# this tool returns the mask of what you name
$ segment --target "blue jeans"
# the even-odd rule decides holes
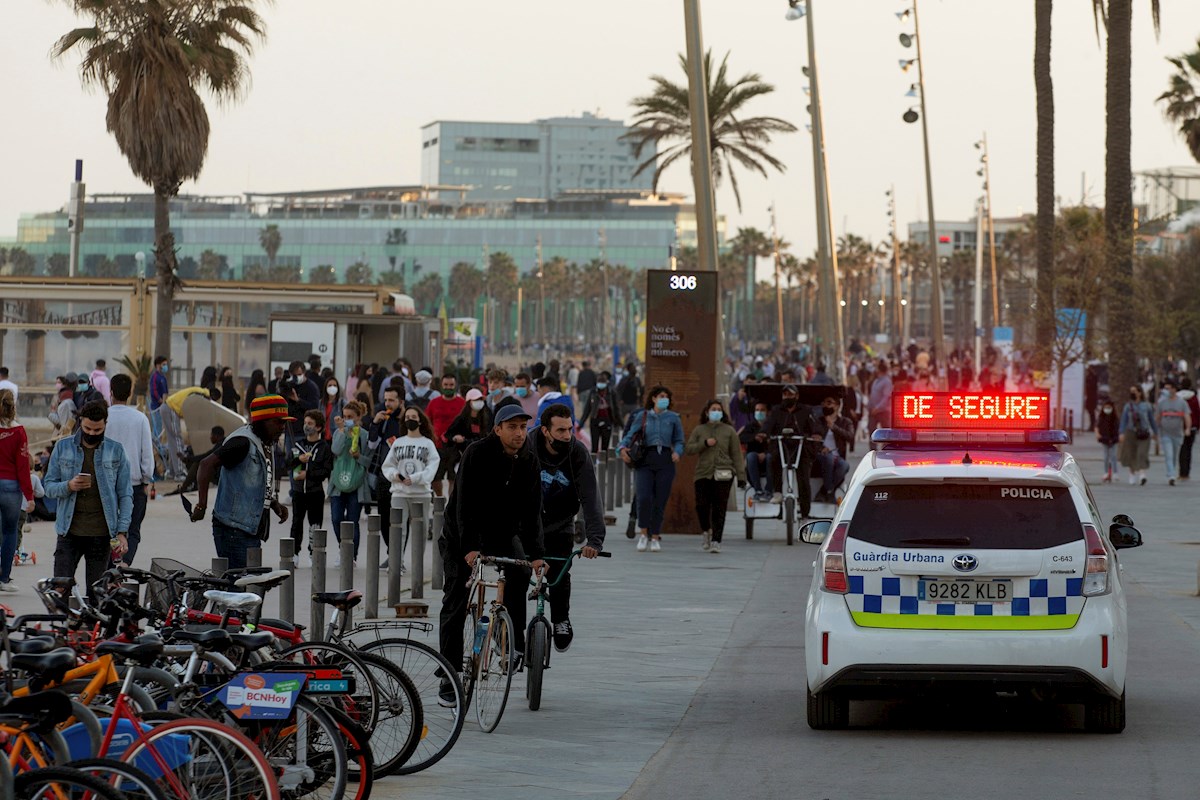
[[[330,517],[332,529],[339,543],[341,539],[341,525],[342,521],[353,522],[354,528],[353,537],[355,560],[358,556],[360,541],[360,527],[361,503],[358,497],[358,492],[355,490],[348,493],[337,493],[330,496]]]
[[[244,568],[247,563],[247,549],[261,547],[262,542],[257,535],[248,534],[242,531],[213,520],[213,535],[217,557],[228,559],[228,569]]]
[[[152,445],[161,460],[164,470],[168,469],[168,462],[164,445],[162,441],[163,425],[161,407],[148,412],[152,431]],[[156,473],[155,478],[160,479],[165,476]]]
[[[635,487],[638,510],[638,526],[647,530],[650,536],[656,537],[660,535],[666,507],[677,468],[671,458],[671,450],[666,448],[661,452],[653,448],[647,453],[643,465],[638,467],[635,472]]]
[[[835,490],[844,480],[849,468],[848,464],[837,451],[833,451],[818,455],[818,461],[821,467],[823,478],[823,489],[826,494],[832,494]],[[802,480],[807,476],[801,476]]]
[[[1179,455],[1183,440],[1183,436],[1172,436],[1165,434],[1160,434],[1159,439],[1165,462],[1166,477],[1170,480],[1174,480],[1178,474]]]
[[[764,453],[747,452],[746,455],[746,465],[749,482],[752,491],[759,494],[765,490],[761,480],[768,475],[767,463]],[[764,456],[760,462],[760,456]]]
[[[6,582],[10,580],[14,559],[18,544],[20,515],[24,501],[19,482],[15,480],[0,480],[0,581]]]
[[[1112,444],[1110,445],[1102,445],[1104,449],[1104,465],[1107,476],[1111,477],[1119,474],[1120,468],[1118,460],[1118,444]]]

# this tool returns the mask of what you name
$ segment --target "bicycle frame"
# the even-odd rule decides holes
[[[143,723],[126,698],[133,681],[134,670],[130,667],[127,671],[115,704],[97,755],[101,757],[107,757],[108,751],[118,727],[118,721],[122,719],[129,721],[135,733],[135,738],[126,749],[141,745],[154,761],[156,766],[167,780],[171,790],[179,800],[186,800],[188,793],[178,781],[167,761],[147,738],[143,729]],[[111,668],[112,656],[104,656],[108,660]]]

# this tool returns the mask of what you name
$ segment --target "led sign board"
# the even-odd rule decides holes
[[[1036,393],[1006,394],[971,392],[897,392],[892,395],[892,429],[969,431],[988,430],[1049,430],[1051,421],[1051,408],[1049,395]]]

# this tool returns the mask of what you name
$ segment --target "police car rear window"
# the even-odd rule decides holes
[[[850,522],[849,537],[885,547],[963,547],[1001,549],[1045,549],[1082,539],[1082,527],[1068,489],[1060,486],[930,483],[908,484],[888,484],[865,487]]]

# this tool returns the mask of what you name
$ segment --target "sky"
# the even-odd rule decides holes
[[[269,31],[251,59],[252,84],[241,103],[209,107],[212,133],[204,172],[182,192],[218,195],[418,182],[421,126],[437,119],[521,121],[586,112],[630,120],[632,99],[650,90],[652,73],[685,81],[676,56],[685,49],[682,0],[607,0],[602,3],[555,0],[420,2],[409,0],[279,0],[262,8]],[[987,134],[991,152],[993,207],[1000,218],[1035,209],[1034,3],[1030,0],[920,0],[936,217],[942,220],[969,220],[981,190],[975,141]],[[920,126],[901,121],[917,71],[900,72],[898,59],[916,56],[897,41],[913,24],[894,15],[910,5],[900,0],[813,0],[835,235],[851,232],[877,242],[889,235],[885,190],[895,186],[900,227],[927,216]],[[6,33],[0,59],[0,237],[15,235],[19,213],[56,209],[66,202],[75,158],[83,158],[88,193],[148,191],[133,175],[104,126],[105,97],[80,88],[77,56],[52,63],[48,54],[57,37],[79,24],[64,0],[6,0],[0,4],[0,29]],[[784,174],[740,175],[743,207],[739,212],[727,183],[717,189],[717,207],[732,236],[741,225],[768,229],[770,205],[776,205],[779,232],[802,257],[816,250],[811,137],[806,131],[805,23],[785,21],[786,0],[701,0],[704,44],[719,57],[728,52],[731,74],[757,73],[778,89],[750,106],[753,113],[789,119],[800,131],[777,137],[771,149],[788,167]],[[1103,203],[1105,60],[1087,0],[1055,2],[1052,61],[1056,109],[1056,190],[1063,204]],[[1195,49],[1200,33],[1200,1],[1163,0],[1163,33],[1153,36],[1148,2],[1134,2],[1132,135],[1134,171],[1195,163],[1155,102],[1172,70],[1165,57]],[[692,195],[691,175],[683,164],[666,171],[660,188]]]

